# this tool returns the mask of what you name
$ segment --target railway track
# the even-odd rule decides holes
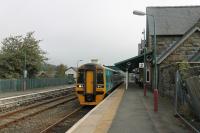
[[[65,116],[51,125],[39,133],[45,133],[50,132],[56,128],[57,127],[58,127],[61,122],[65,121],[72,115],[76,113],[82,109],[82,107],[80,107],[76,109],[69,114]]]
[[[49,100],[45,100],[45,101],[34,104],[20,109],[16,110],[3,114],[0,115],[0,129],[2,129],[14,123],[16,123],[27,118],[38,114],[47,110],[55,107],[60,105],[71,101],[77,99],[75,95],[73,94],[68,94],[70,95],[63,96]]]
[[[17,109],[22,107],[25,106],[36,103],[36,102],[40,102],[47,99],[58,97],[62,95],[63,95],[63,96],[68,94],[72,92],[73,90],[74,92],[74,87],[70,87],[70,88],[63,89],[56,91],[58,90],[45,91],[37,93],[33,93],[27,94],[16,96],[5,98],[1,98],[0,101],[0,113],[5,113],[13,110],[17,110]]]
[[[94,107],[81,107],[83,106],[79,107],[75,109],[68,114],[63,117],[51,125],[46,128],[39,133],[64,133],[79,120]]]

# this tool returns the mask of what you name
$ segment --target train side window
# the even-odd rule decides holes
[[[79,83],[83,84],[84,82],[84,70],[79,70],[78,72],[77,83]]]
[[[97,84],[104,84],[103,75],[103,70],[97,70]]]

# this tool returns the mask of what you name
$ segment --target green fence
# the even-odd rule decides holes
[[[4,80],[1,80],[0,78],[0,92],[1,92],[18,91],[23,90],[25,85],[26,90],[27,89],[32,89],[48,87],[58,86],[62,85],[66,85],[70,83],[75,83],[70,81],[72,80],[68,78],[41,78],[39,79],[25,79],[27,80],[21,79]]]

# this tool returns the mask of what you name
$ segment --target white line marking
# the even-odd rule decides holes
[[[76,130],[77,127],[82,123],[83,123],[86,118],[87,118],[98,108],[106,101],[107,101],[107,99],[113,95],[113,94],[117,92],[117,89],[115,90],[109,95],[101,102],[89,112],[75,124],[67,131],[65,132],[67,133],[71,133]]]
[[[0,101],[12,99],[17,98],[28,96],[34,95],[37,94],[42,94],[47,92],[51,92],[64,89],[68,89],[76,86],[72,86],[70,87],[66,87],[68,88],[63,87],[65,88],[51,90],[44,91],[32,93],[21,95],[8,97],[4,98],[0,98]]]

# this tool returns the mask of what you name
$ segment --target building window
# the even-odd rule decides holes
[[[74,78],[74,74],[68,74],[69,79],[70,78]]]

